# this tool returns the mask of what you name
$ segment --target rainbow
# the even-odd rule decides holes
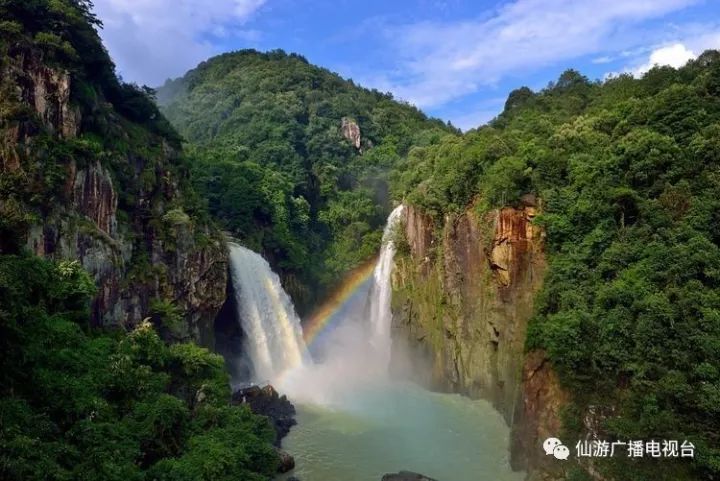
[[[320,334],[339,321],[342,317],[343,307],[364,284],[372,276],[376,262],[376,258],[372,258],[350,272],[322,305],[315,309],[311,315],[303,324],[303,335],[307,346],[310,347]]]

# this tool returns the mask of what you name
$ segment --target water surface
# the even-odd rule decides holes
[[[305,481],[380,481],[383,474],[403,470],[415,471],[442,481],[522,481],[525,473],[511,472],[509,465],[509,430],[501,416],[486,401],[472,400],[456,395],[433,393],[412,385],[394,384],[362,389],[343,399],[342,407],[326,407],[308,404],[296,404],[298,424],[283,442],[283,448],[295,457],[296,469],[281,479],[294,475]]]

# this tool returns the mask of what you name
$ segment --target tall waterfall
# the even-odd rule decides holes
[[[392,382],[389,377],[389,367],[391,344],[391,276],[394,263],[395,245],[392,238],[394,230],[403,218],[404,210],[402,206],[392,211],[385,227],[380,255],[374,268],[367,294],[367,299],[349,307],[325,337],[322,350],[318,356],[323,361],[291,370],[283,379],[279,387],[293,399],[314,404],[351,409],[361,398],[357,394]]]
[[[391,296],[392,292],[391,279],[396,249],[393,237],[396,228],[402,220],[404,213],[404,205],[398,205],[389,216],[383,234],[381,251],[373,273],[373,282],[369,295],[369,319],[371,327],[371,343],[384,366],[388,365],[390,359],[391,341]]]
[[[253,365],[255,381],[273,381],[286,371],[309,362],[309,355],[303,337],[300,320],[295,311],[291,300],[282,287],[278,275],[272,271],[267,261],[260,255],[242,246],[230,243],[231,276],[237,302],[238,314],[245,337],[245,350],[248,354]]]

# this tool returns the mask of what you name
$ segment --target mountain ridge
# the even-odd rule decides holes
[[[264,52],[246,50],[214,56],[180,78],[169,81],[157,91],[164,113],[187,142],[188,151],[195,157],[195,186],[208,201],[209,209],[221,225],[253,249],[262,252],[281,275],[299,310],[304,312],[348,272],[375,254],[379,244],[382,226],[391,208],[387,175],[412,146],[434,142],[442,136],[457,134],[456,130],[379,91],[361,88],[324,68],[311,65],[304,57],[279,50]],[[223,177],[230,173],[234,181]]]

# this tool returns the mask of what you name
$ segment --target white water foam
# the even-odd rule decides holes
[[[394,265],[395,246],[393,240],[394,230],[403,219],[404,207],[399,205],[390,215],[384,231],[381,251],[372,278],[367,300],[358,304],[354,312],[347,312],[339,326],[328,335],[324,343],[326,351],[322,353],[323,362],[310,365],[302,365],[287,372],[278,388],[295,401],[347,410],[362,407],[357,404],[363,397],[362,392],[378,389],[390,383],[388,371],[391,347],[391,299],[392,291],[391,276]]]
[[[274,382],[287,371],[311,363],[310,357],[303,339],[301,324],[290,298],[282,287],[278,275],[272,271],[267,261],[260,255],[240,245],[231,243],[230,248],[231,275],[238,308],[238,315],[245,338],[244,349],[252,363],[255,382]]]

